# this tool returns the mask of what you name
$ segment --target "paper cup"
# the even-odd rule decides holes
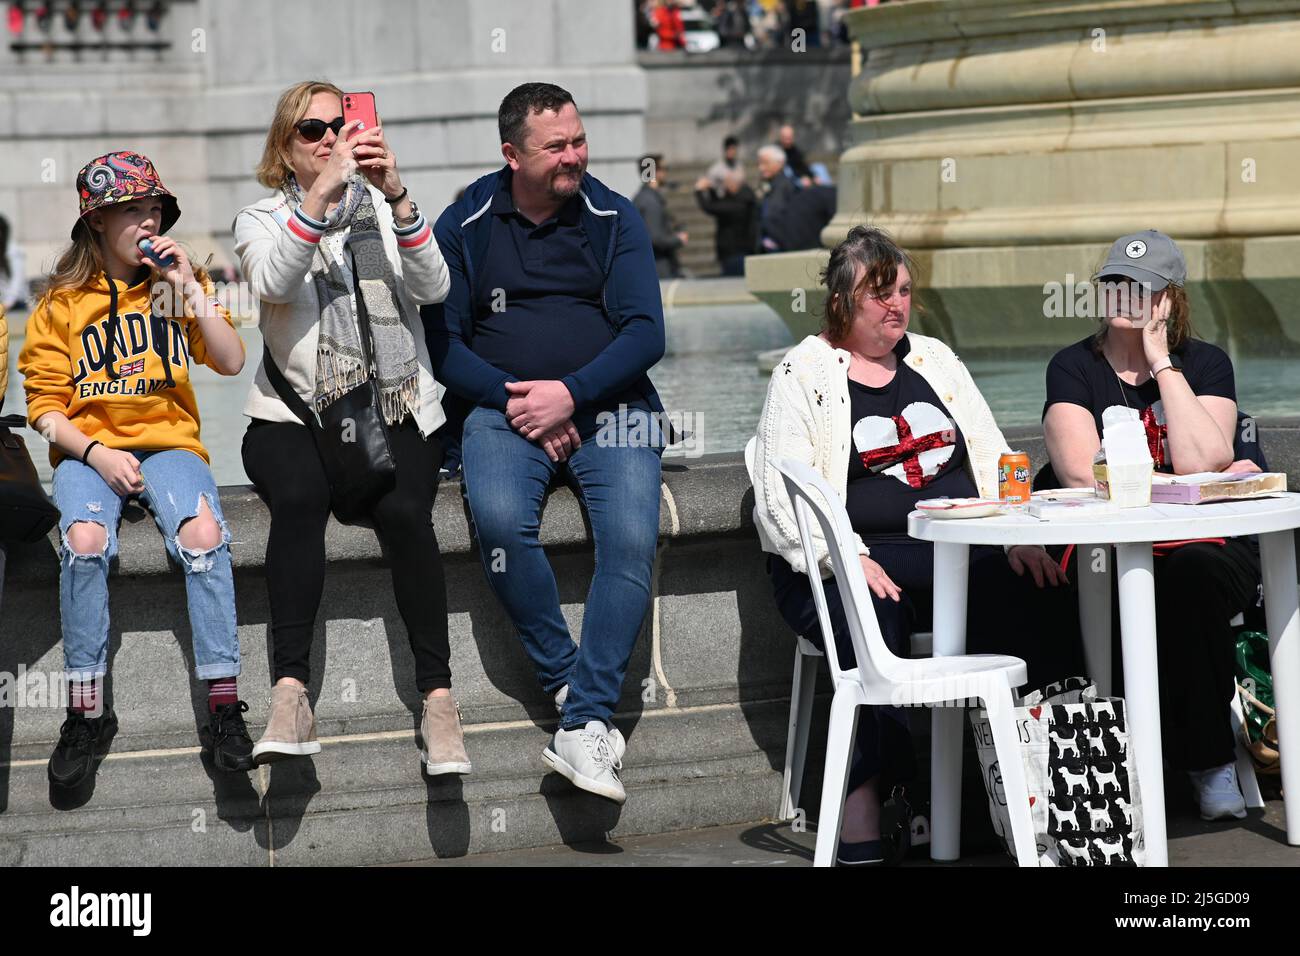
[[[1153,463],[1149,460],[1145,462],[1107,465],[1109,484],[1110,498],[1121,508],[1145,507],[1150,505],[1153,468]]]

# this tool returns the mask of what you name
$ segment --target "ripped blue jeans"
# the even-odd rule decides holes
[[[207,680],[238,675],[240,664],[228,530],[220,508],[218,492],[210,470],[201,457],[187,450],[133,451],[139,463],[145,490],[137,496],[154,517],[170,557],[184,569],[197,678]],[[118,526],[126,497],[116,494],[94,469],[74,459],[64,459],[54,470],[53,495],[60,512],[61,553],[60,610],[67,680],[86,681],[106,675],[109,632],[108,568],[118,549]],[[220,544],[209,550],[191,550],[179,544],[180,525],[198,514],[200,500],[205,500],[222,531]],[[68,545],[68,528],[76,522],[90,522],[105,528],[107,541],[102,554],[78,554]]]

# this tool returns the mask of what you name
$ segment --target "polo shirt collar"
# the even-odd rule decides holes
[[[493,196],[490,207],[490,212],[494,215],[508,215],[516,212],[511,191],[512,171],[507,167]]]
[[[512,190],[513,172],[508,166],[491,200],[490,211],[493,215],[509,216],[517,212],[513,199]],[[554,218],[562,225],[578,225],[581,220],[581,196],[576,194],[560,207]]]

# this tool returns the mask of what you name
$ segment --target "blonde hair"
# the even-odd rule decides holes
[[[72,243],[61,252],[51,273],[47,277],[46,286],[41,305],[48,305],[49,300],[58,290],[79,288],[87,284],[104,271],[102,254],[93,233],[83,219],[75,233]]]
[[[272,122],[267,132],[263,153],[255,171],[257,181],[266,188],[277,190],[283,186],[293,171],[290,159],[290,142],[296,131],[295,126],[303,118],[313,97],[319,93],[330,93],[342,99],[343,91],[333,84],[322,80],[300,82],[286,89],[279,97]]]

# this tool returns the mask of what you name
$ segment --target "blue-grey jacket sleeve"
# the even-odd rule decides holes
[[[616,253],[612,268],[612,277],[617,293],[621,325],[611,343],[586,365],[562,379],[572,395],[577,409],[601,401],[628,388],[663,357],[665,349],[665,332],[659,284],[649,236],[643,221],[628,201],[620,203]]]
[[[462,253],[461,232],[457,207],[454,203],[444,211],[435,225],[434,235],[447,265],[451,287],[445,301],[422,306],[420,312],[435,378],[457,394],[479,405],[505,410],[508,397],[505,387],[506,381],[517,381],[515,377],[493,366],[474,353],[466,341],[466,331],[472,328],[472,294]]]

